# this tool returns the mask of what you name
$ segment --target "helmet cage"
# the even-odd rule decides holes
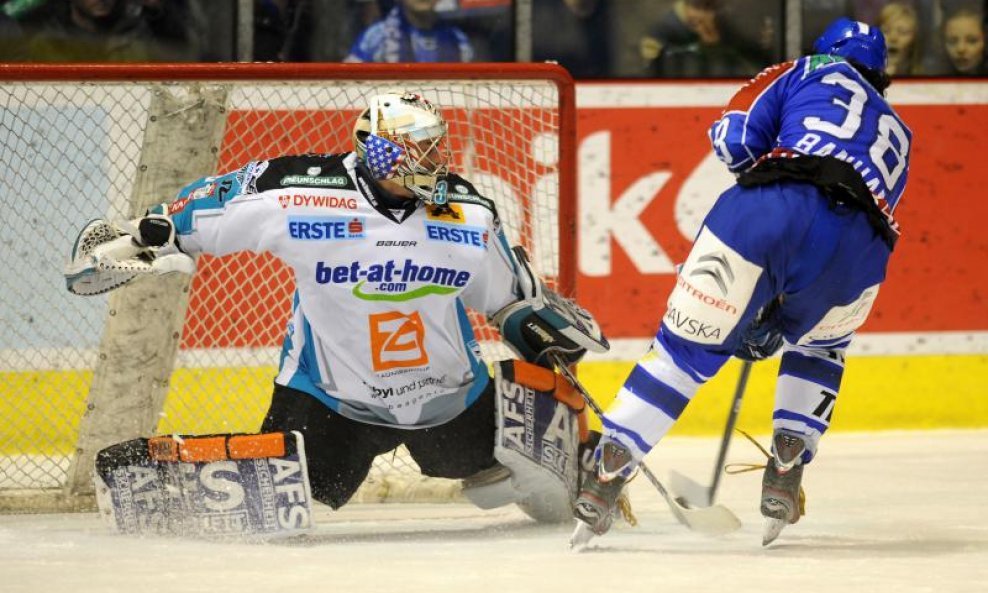
[[[438,110],[430,103],[415,93],[378,95],[372,98],[368,109],[359,117],[355,131],[355,142],[358,155],[365,163],[375,179],[394,181],[411,191],[415,196],[427,203],[441,205],[446,203],[446,177],[452,157],[447,135],[447,125]]]

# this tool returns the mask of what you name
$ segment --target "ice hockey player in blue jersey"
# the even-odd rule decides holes
[[[708,132],[714,151],[737,177],[737,184],[723,193],[707,216],[672,291],[657,334],[648,352],[639,360],[603,417],[604,435],[596,451],[596,473],[582,485],[574,513],[598,535],[610,529],[616,499],[631,471],[675,423],[697,391],[733,355],[750,361],[764,358],[782,348],[773,415],[772,455],[763,477],[761,512],[767,518],[763,544],[775,539],[783,527],[800,519],[799,488],[804,467],[815,457],[820,439],[831,423],[843,373],[845,349],[873,306],[900,229],[891,215],[902,195],[908,174],[911,132],[884,98],[886,47],[881,31],[864,23],[839,18],[815,43],[813,55],[769,67],[743,86]]]

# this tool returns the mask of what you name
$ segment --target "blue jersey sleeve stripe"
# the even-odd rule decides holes
[[[652,448],[641,435],[627,428],[609,421],[605,415],[601,419],[602,425],[607,429],[622,434],[629,438],[640,451],[648,451]]]
[[[639,365],[636,365],[624,385],[625,389],[646,403],[660,410],[667,415],[674,419],[678,419],[689,402],[687,398],[649,373]]]
[[[827,430],[827,425],[814,418],[785,410],[776,410],[773,414],[773,420],[788,420],[801,422],[814,429],[822,433]]]
[[[794,351],[788,351],[783,354],[781,361],[779,374],[790,376],[815,383],[835,392],[839,390],[843,372],[843,368],[827,360],[811,356],[807,356]]]

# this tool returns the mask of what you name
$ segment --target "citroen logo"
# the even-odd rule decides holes
[[[696,262],[701,266],[689,274],[692,276],[710,276],[717,284],[723,295],[727,297],[729,284],[732,284],[734,280],[734,275],[726,257],[722,252],[717,252],[701,256]]]

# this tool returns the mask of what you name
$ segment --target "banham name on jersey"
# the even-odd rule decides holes
[[[176,201],[156,208],[172,216],[184,252],[223,255],[240,251],[269,252],[292,268],[297,288],[276,382],[311,394],[337,412],[358,421],[415,428],[433,426],[454,418],[477,398],[489,379],[465,310],[468,306],[488,316],[516,299],[514,263],[493,206],[464,179],[450,175],[450,184],[459,190],[444,209],[385,206],[352,153],[337,155],[304,155],[251,163],[234,173],[202,179],[181,190]]]

